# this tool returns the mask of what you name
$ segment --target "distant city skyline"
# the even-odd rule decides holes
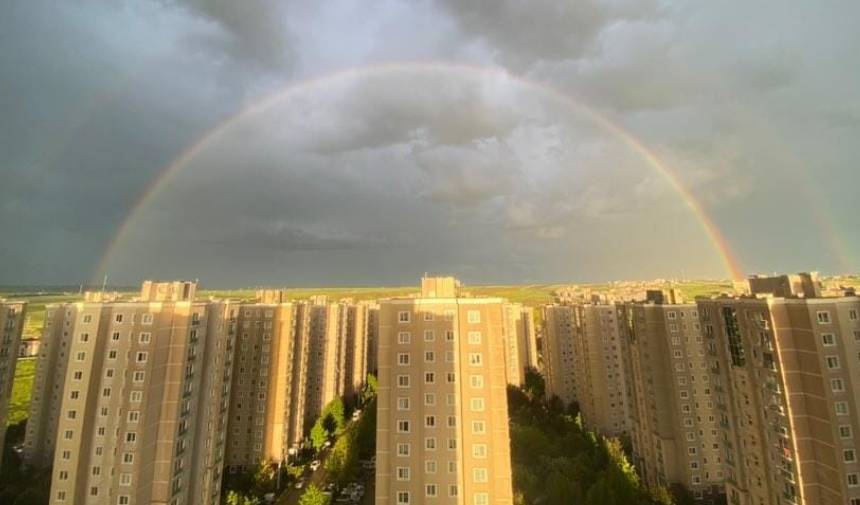
[[[212,6],[201,1],[57,4],[40,0],[8,5],[0,22],[0,174],[1,285],[99,283],[106,272],[114,284],[134,285],[144,278],[201,278],[211,287],[270,285],[405,285],[425,270],[454,274],[470,283],[586,282],[664,277],[717,278],[736,273],[818,270],[826,274],[860,271],[860,238],[854,222],[860,151],[860,71],[852,64],[860,43],[854,24],[860,6],[786,2],[779,9],[746,3],[632,2],[505,2],[490,9],[480,1],[381,2],[372,7],[344,0],[317,3],[256,1]]]

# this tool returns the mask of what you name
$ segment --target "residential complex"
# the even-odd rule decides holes
[[[534,314],[532,308],[512,303],[504,306],[505,318],[504,330],[507,383],[518,387],[525,383],[525,374],[527,369],[539,369],[539,363],[536,334],[534,324]]]
[[[700,332],[699,314],[695,303],[684,303],[676,291],[648,291],[645,301],[617,304],[622,331],[622,347],[628,375],[629,409],[629,432],[634,462],[644,480],[651,486],[675,487],[680,485],[692,492],[695,498],[713,498],[722,493],[724,479],[722,438],[719,433],[718,418],[713,400],[717,387],[711,381],[708,353],[713,353],[714,343],[706,344]]]
[[[541,341],[542,353],[542,364],[541,368],[546,382],[546,393],[549,398],[556,396],[567,405],[576,401],[579,397],[576,379],[579,373],[575,371],[582,369],[576,361],[574,336],[575,324],[573,307],[565,305],[555,305],[543,306],[543,333]]]
[[[376,505],[433,503],[487,505],[512,503],[512,487],[506,392],[505,301],[497,298],[466,298],[459,295],[459,283],[453,278],[432,278],[424,277],[420,297],[383,300],[380,304],[378,354],[379,379],[377,436]]]
[[[0,299],[0,455],[3,454],[9,404],[11,397],[20,343],[25,320],[26,303]]]

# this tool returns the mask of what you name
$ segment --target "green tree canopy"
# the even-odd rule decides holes
[[[330,497],[326,495],[314,484],[310,484],[299,500],[298,505],[328,505],[330,501]]]

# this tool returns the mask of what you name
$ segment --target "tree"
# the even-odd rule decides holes
[[[229,491],[226,496],[226,505],[259,505],[260,501],[257,497],[249,497],[235,491]]]
[[[532,367],[527,367],[525,374],[525,389],[527,394],[532,398],[544,398],[546,393],[546,386],[544,378],[539,371]]]
[[[46,489],[43,489],[31,487],[21,493],[18,497],[11,505],[43,505],[49,503],[49,495]]]
[[[310,484],[299,500],[298,505],[328,505],[331,499],[326,495],[314,484]]]
[[[322,448],[328,438],[328,434],[323,425],[322,419],[318,419],[312,428],[310,433],[311,443],[314,449],[318,450]]]

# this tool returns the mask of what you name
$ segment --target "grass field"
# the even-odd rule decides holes
[[[36,358],[20,358],[17,362],[16,370],[12,394],[10,401],[7,424],[12,425],[28,417],[28,413],[30,401],[30,396],[34,380],[36,364]]]

